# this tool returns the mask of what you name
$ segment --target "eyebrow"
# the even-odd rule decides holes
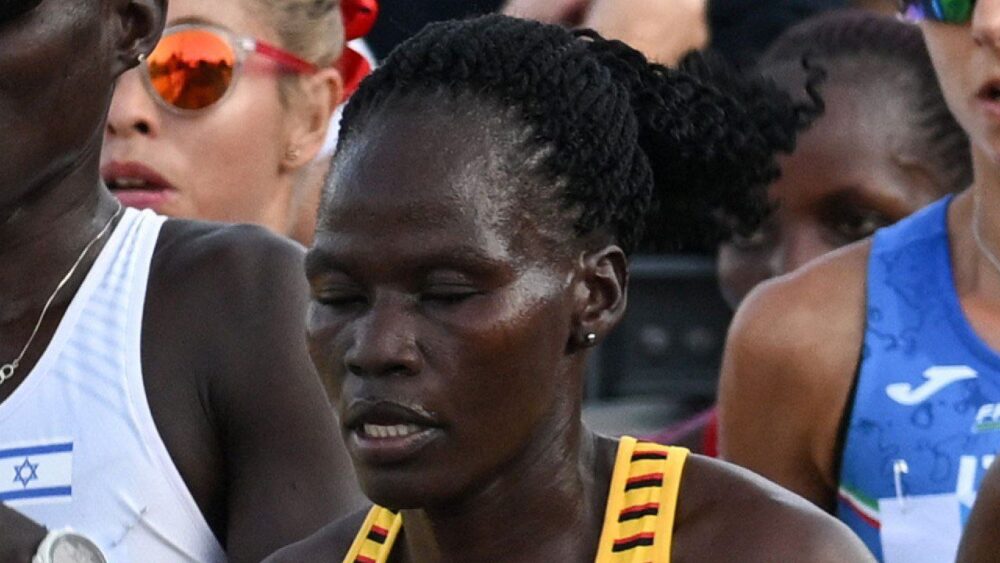
[[[906,216],[905,201],[901,203],[900,199],[890,194],[881,193],[875,190],[866,190],[862,186],[853,184],[846,184],[839,187],[837,191],[826,196],[821,200],[822,204],[827,205],[844,206],[848,205],[863,206],[888,213],[896,220]]]
[[[410,257],[405,257],[405,262],[415,263],[419,264],[418,269],[425,272],[437,269],[448,268],[481,272],[487,270],[502,267],[502,262],[467,247],[461,247],[445,252],[437,252],[424,255],[417,255]],[[336,270],[346,273],[351,269],[351,259],[345,260],[336,258],[329,253],[318,249],[311,249],[306,256],[305,269],[308,276],[312,277],[325,271]]]

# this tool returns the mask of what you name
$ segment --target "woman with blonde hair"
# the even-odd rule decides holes
[[[121,77],[111,107],[102,156],[102,176],[113,192],[127,206],[150,209],[171,217],[261,225],[286,237],[298,231],[298,223],[313,214],[316,202],[306,171],[323,146],[333,111],[368,70],[364,59],[345,46],[345,39],[360,37],[370,29],[378,8],[375,0],[224,0],[210,4],[194,0],[175,0],[169,4],[167,26],[162,41],[141,66]]]

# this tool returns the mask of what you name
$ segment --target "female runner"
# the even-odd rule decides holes
[[[1000,307],[1000,0],[904,1],[904,14],[919,22],[948,106],[972,141],[973,187],[960,195],[946,198],[863,242],[849,247],[759,289],[746,300],[731,329],[721,385],[721,438],[723,455],[803,495],[849,524],[881,561],[953,561],[963,526],[985,473],[1000,448]],[[912,173],[911,185],[927,180],[920,171],[926,160],[901,154],[897,161]],[[898,118],[922,122],[927,116],[915,111]]]
[[[582,385],[589,351],[619,322],[626,305],[629,253],[637,244],[642,225],[672,233],[674,241],[721,234],[719,216],[760,214],[760,193],[775,175],[774,152],[790,149],[800,122],[788,99],[763,82],[745,82],[696,57],[677,71],[649,63],[634,49],[591,33],[500,16],[433,25],[398,49],[359,91],[345,112],[343,135],[307,268],[314,298],[308,325],[311,352],[340,414],[341,427],[365,493],[377,506],[337,524],[275,556],[276,561],[665,561],[670,560],[865,561],[864,547],[831,518],[751,474],[680,449],[595,435],[581,424]]]

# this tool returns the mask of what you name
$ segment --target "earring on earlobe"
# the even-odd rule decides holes
[[[140,53],[137,57],[136,62],[136,66],[140,65],[144,63],[146,59],[146,54],[144,53]]]
[[[594,347],[597,342],[597,335],[592,332],[591,333],[587,333],[584,337],[583,345],[586,347]]]

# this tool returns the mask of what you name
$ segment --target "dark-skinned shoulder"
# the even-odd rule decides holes
[[[838,433],[860,359],[866,314],[866,272],[871,243],[862,242],[836,251],[796,271],[758,286],[742,304],[729,331],[720,384],[720,445],[723,458],[750,469],[808,499],[828,511],[834,508],[837,479],[835,473]]]
[[[1000,463],[994,463],[986,477],[978,494],[974,507],[963,536],[957,559],[958,563],[995,563],[1000,562]]]
[[[364,522],[370,509],[364,509],[328,525],[307,539],[285,548],[275,553],[266,559],[263,563],[326,563],[343,560],[346,556]]]
[[[874,558],[859,539],[843,524],[800,497],[751,472],[728,463],[697,455],[690,455],[685,465],[680,493],[671,560],[679,562],[765,562],[840,563],[873,562]]]
[[[332,410],[308,357],[303,330],[309,292],[303,273],[304,249],[257,227],[170,220],[163,225],[152,262],[143,329],[142,354],[144,375],[154,419],[171,455],[206,518],[225,547],[230,561],[257,561],[281,547],[301,539],[361,504],[352,472],[336,430]]]

